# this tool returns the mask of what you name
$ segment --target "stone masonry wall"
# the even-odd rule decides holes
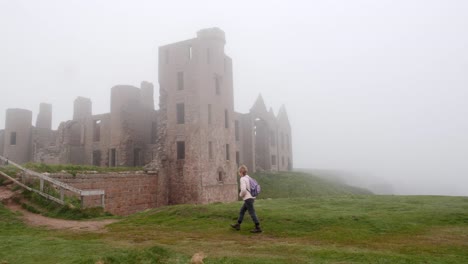
[[[157,191],[158,175],[154,174],[148,174],[141,172],[132,172],[130,173],[87,174],[79,174],[75,176],[68,174],[55,174],[51,176],[76,188],[84,190],[97,189],[105,190],[105,210],[116,215],[127,215],[148,209],[157,207]],[[85,207],[100,206],[100,196],[89,196],[85,198]]]

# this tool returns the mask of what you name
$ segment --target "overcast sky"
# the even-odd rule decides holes
[[[226,32],[226,53],[233,58],[234,74],[235,107],[238,112],[247,112],[261,92],[267,105],[277,112],[281,104],[285,104],[292,124],[295,167],[347,171],[391,184],[398,194],[437,194],[468,195],[468,0],[398,0],[258,1],[64,1],[17,1],[0,0],[0,129],[4,128],[6,108],[23,108],[32,110],[34,124],[40,101],[53,104],[53,127],[72,118],[73,100],[78,96],[89,97],[93,103],[93,114],[110,112],[110,87],[119,84],[139,85],[143,80],[155,83],[155,101],[158,102],[157,66],[159,46],[195,37],[198,29],[218,27]]]

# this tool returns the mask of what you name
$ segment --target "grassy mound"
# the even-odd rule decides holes
[[[258,198],[262,199],[269,198],[286,198],[309,197],[339,195],[368,195],[372,194],[370,191],[363,189],[346,185],[341,183],[326,180],[311,174],[300,172],[283,172],[277,173],[265,172],[263,173],[256,173],[251,175],[259,182],[262,188],[262,191]]]

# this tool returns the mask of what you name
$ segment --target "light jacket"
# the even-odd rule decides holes
[[[254,198],[255,199],[250,193],[250,177],[247,175],[246,175],[240,178],[240,190],[239,197],[241,197],[244,201],[248,199]]]

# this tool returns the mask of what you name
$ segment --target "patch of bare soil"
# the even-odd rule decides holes
[[[10,200],[14,196],[14,192],[8,188],[4,186],[0,186],[0,201],[8,208],[13,211],[21,213],[23,221],[29,225],[39,227],[44,227],[50,229],[70,230],[75,231],[100,232],[106,232],[105,226],[109,224],[113,223],[117,221],[116,219],[94,220],[68,220],[51,218],[36,214],[30,212],[25,210],[19,205]]]

